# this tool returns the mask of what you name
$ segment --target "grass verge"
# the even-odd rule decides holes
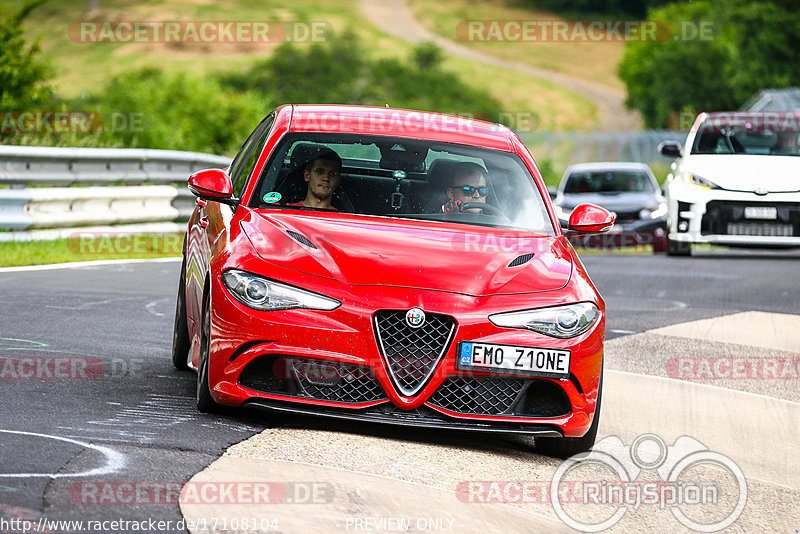
[[[121,235],[82,236],[46,241],[11,242],[0,242],[0,267],[8,267],[116,259],[146,259],[181,256],[184,234],[145,234],[133,235],[119,234]]]

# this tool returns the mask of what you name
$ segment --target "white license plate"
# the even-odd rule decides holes
[[[457,364],[457,369],[490,372],[506,372],[558,378],[567,377],[569,373],[571,352],[568,350],[523,346],[483,343],[468,341],[461,341],[459,345]]]
[[[745,207],[744,216],[748,219],[766,219],[773,220],[777,219],[777,207]]]

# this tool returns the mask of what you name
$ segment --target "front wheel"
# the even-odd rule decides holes
[[[220,410],[220,405],[214,401],[210,393],[209,380],[210,335],[211,327],[210,297],[206,297],[203,308],[203,320],[197,378],[196,405],[198,410],[205,413],[214,413]]]
[[[190,347],[190,342],[187,325],[187,318],[185,300],[185,278],[186,260],[184,256],[182,264],[177,299],[173,335],[172,358],[174,367],[179,370],[189,370],[188,362]]]
[[[536,451],[542,454],[559,458],[567,458],[577,454],[588,452],[594,444],[596,439],[599,423],[602,393],[603,383],[603,376],[601,370],[600,382],[598,388],[597,402],[592,423],[588,431],[583,437],[577,438],[535,438],[534,443]]]

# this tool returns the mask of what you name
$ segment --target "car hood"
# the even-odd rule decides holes
[[[598,205],[615,212],[629,212],[636,211],[646,208],[655,208],[663,200],[658,193],[654,192],[650,193],[640,193],[623,192],[614,194],[587,193],[575,194],[565,194],[557,203],[566,209],[572,209],[578,205],[584,203],[590,203]]]
[[[800,191],[800,156],[737,154],[730,155],[715,154],[711,155],[689,155],[684,159],[681,171],[694,173],[715,183],[722,188],[727,190],[752,192],[759,188],[763,188],[770,192],[785,192]]]
[[[271,263],[308,274],[334,279],[349,285],[373,285],[416,288],[453,292],[475,296],[546,291],[563,288],[569,281],[573,267],[570,254],[560,238],[535,236],[522,232],[437,222],[314,212],[290,214],[276,210],[253,210],[241,222],[241,227],[261,258]],[[534,253],[533,258],[521,265],[509,267],[509,262],[527,253]],[[305,238],[312,246],[300,244]]]

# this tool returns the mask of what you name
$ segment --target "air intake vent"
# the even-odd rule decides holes
[[[523,264],[527,262],[532,259],[536,255],[533,253],[524,254],[519,256],[513,260],[508,264],[508,267],[515,267]]]
[[[301,234],[291,231],[287,230],[287,233],[293,238],[300,243],[310,248],[317,249],[317,247],[307,238]]]

